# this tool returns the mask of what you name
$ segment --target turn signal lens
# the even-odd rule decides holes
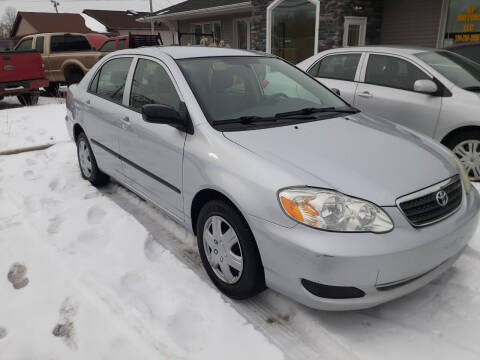
[[[330,231],[345,232],[366,232],[381,233],[393,230],[393,223],[387,214],[379,207],[372,203],[359,199],[347,196],[336,191],[324,189],[306,188],[289,188],[279,191],[279,199],[283,209],[288,216],[301,223],[316,228]]]

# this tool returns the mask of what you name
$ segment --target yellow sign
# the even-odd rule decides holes
[[[471,6],[467,8],[466,13],[457,15],[457,21],[460,22],[469,22],[480,21],[480,15],[477,11],[478,8],[475,6]]]

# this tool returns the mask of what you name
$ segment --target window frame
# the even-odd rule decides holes
[[[133,65],[135,64],[135,57],[131,55],[122,55],[118,56],[112,57],[105,61],[100,64],[98,68],[93,75],[89,80],[86,90],[87,93],[114,104],[116,105],[125,107],[125,97],[127,89],[129,85],[129,80]],[[125,82],[125,85],[123,93],[122,102],[120,103],[115,102],[108,98],[98,95],[98,84],[100,76],[104,66],[108,63],[115,60],[121,59],[122,58],[129,58],[132,60],[129,68]],[[97,76],[98,75],[98,79],[96,88],[97,92],[90,91],[92,84]]]
[[[310,65],[306,71],[309,75],[317,79],[327,79],[340,81],[353,82],[361,82],[361,78],[362,72],[367,56],[366,52],[360,51],[351,51],[347,52],[332,52],[325,55],[316,60],[312,65]],[[352,54],[359,54],[361,55],[358,63],[357,68],[355,75],[354,80],[346,80],[328,77],[322,77],[314,76],[309,73],[310,70],[326,58],[330,56],[343,55],[349,55]]]
[[[145,55],[137,55],[132,62],[132,65],[130,69],[129,74],[126,79],[127,83],[125,87],[124,93],[123,106],[134,112],[141,114],[141,111],[134,108],[130,105],[131,96],[133,81],[138,64],[140,59],[148,60],[152,61],[160,65],[165,70],[171,81],[174,87],[181,102],[185,103],[184,97],[177,82],[172,73],[166,64],[160,59],[153,57]]]
[[[349,47],[348,42],[348,31],[350,25],[360,25],[359,34],[359,44],[353,46],[365,46],[366,41],[366,37],[368,22],[368,17],[349,16],[345,16],[344,19],[343,39],[342,40],[343,47]]]
[[[215,42],[215,24],[218,24],[220,27],[220,39],[218,39],[217,45],[222,39],[222,24],[221,20],[210,20],[212,21],[196,22],[191,24],[192,31],[193,35],[193,39],[192,43],[194,43],[194,45],[198,45],[195,40],[196,35],[195,34],[195,26],[197,26],[197,25],[202,27],[202,33],[206,33],[204,31],[204,25],[208,24],[212,26],[213,41]]]
[[[433,81],[443,86],[429,70],[422,66],[418,63],[407,57],[396,54],[377,52],[368,52],[365,56],[360,77],[360,82],[367,85],[384,87],[387,88],[405,91],[413,92],[419,94],[423,94],[412,89],[411,90],[389,86],[383,85],[373,84],[366,82],[365,83],[366,73],[371,54],[372,55],[388,56],[397,58],[405,61],[409,63],[416,68],[424,73]]]

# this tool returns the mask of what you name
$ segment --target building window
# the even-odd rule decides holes
[[[234,46],[239,49],[243,49],[250,50],[250,29],[251,25],[250,23],[250,19],[235,19],[234,22]]]
[[[345,17],[344,25],[343,44],[344,47],[351,46],[364,46],[365,44],[366,33],[367,21],[367,17]]]
[[[319,24],[320,4],[320,0],[275,0],[267,7],[267,51],[286,59],[293,63],[297,63],[313,55],[318,52],[318,32]]]
[[[447,11],[447,18],[445,28],[445,32],[443,40],[443,46],[446,47],[456,43],[476,42],[480,41],[480,5],[478,0],[449,0]]]
[[[195,34],[194,39],[194,43],[197,45],[201,44],[201,38],[207,38],[209,44],[213,42],[217,44],[221,41],[221,26],[219,21],[214,22],[210,22],[200,23],[194,24],[194,32]]]

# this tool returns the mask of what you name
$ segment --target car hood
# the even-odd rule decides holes
[[[340,117],[293,125],[245,131],[224,132],[225,137],[270,162],[276,164],[286,171],[297,174],[299,183],[285,186],[305,185],[331,188],[349,195],[369,200],[381,206],[394,206],[397,198],[429,186],[453,176],[457,172],[452,155],[447,149],[431,140],[390,122],[376,119],[362,114],[358,114],[346,117]]]

